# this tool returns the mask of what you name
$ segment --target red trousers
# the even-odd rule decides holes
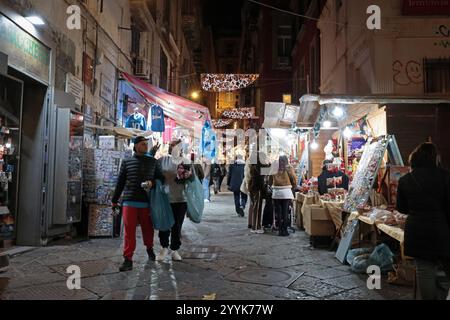
[[[143,237],[143,241],[145,246],[149,249],[153,248],[154,230],[150,214],[150,208],[138,208],[128,207],[124,206],[123,209],[124,237],[124,255],[127,259],[132,260],[133,255],[136,248],[136,229],[138,222],[141,226]]]

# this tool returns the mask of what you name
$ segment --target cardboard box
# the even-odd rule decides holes
[[[311,236],[334,236],[336,231],[334,224],[326,208],[324,208],[319,205],[309,205],[305,207],[303,219],[305,229],[307,234]]]
[[[297,227],[302,230],[303,228],[304,230],[303,217],[302,213],[301,211],[303,203],[295,201],[294,204],[295,219]]]

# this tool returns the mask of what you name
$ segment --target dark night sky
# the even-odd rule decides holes
[[[209,25],[212,26],[215,38],[226,35],[239,35],[241,31],[241,9],[245,0],[203,0],[204,21],[205,25]]]

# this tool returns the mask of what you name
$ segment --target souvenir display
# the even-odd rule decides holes
[[[364,206],[367,202],[369,198],[371,190],[375,182],[381,163],[386,151],[389,140],[385,138],[383,138],[369,145],[366,145],[363,155],[359,164],[358,169],[350,186],[348,195],[343,209],[348,212],[356,211],[359,206]]]
[[[88,235],[91,237],[97,237],[112,236],[113,230],[113,217],[112,210],[110,206],[95,205],[89,205],[89,218]]]
[[[120,169],[121,161],[132,154],[129,152],[115,151],[96,149],[85,149],[84,175],[83,184],[85,202],[103,205],[110,205],[112,194],[114,192]]]
[[[16,142],[18,138],[16,131],[12,130],[8,127],[4,126],[5,122],[4,118],[0,118],[0,239],[13,239],[15,232],[15,225],[16,205],[14,200],[15,196],[11,193],[15,192],[15,177],[18,158],[17,157],[17,153]]]

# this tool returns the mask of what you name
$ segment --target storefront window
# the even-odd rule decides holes
[[[21,109],[22,99],[22,84],[8,77],[0,75],[0,239],[13,240],[16,233],[17,201],[18,173],[19,146]]]

